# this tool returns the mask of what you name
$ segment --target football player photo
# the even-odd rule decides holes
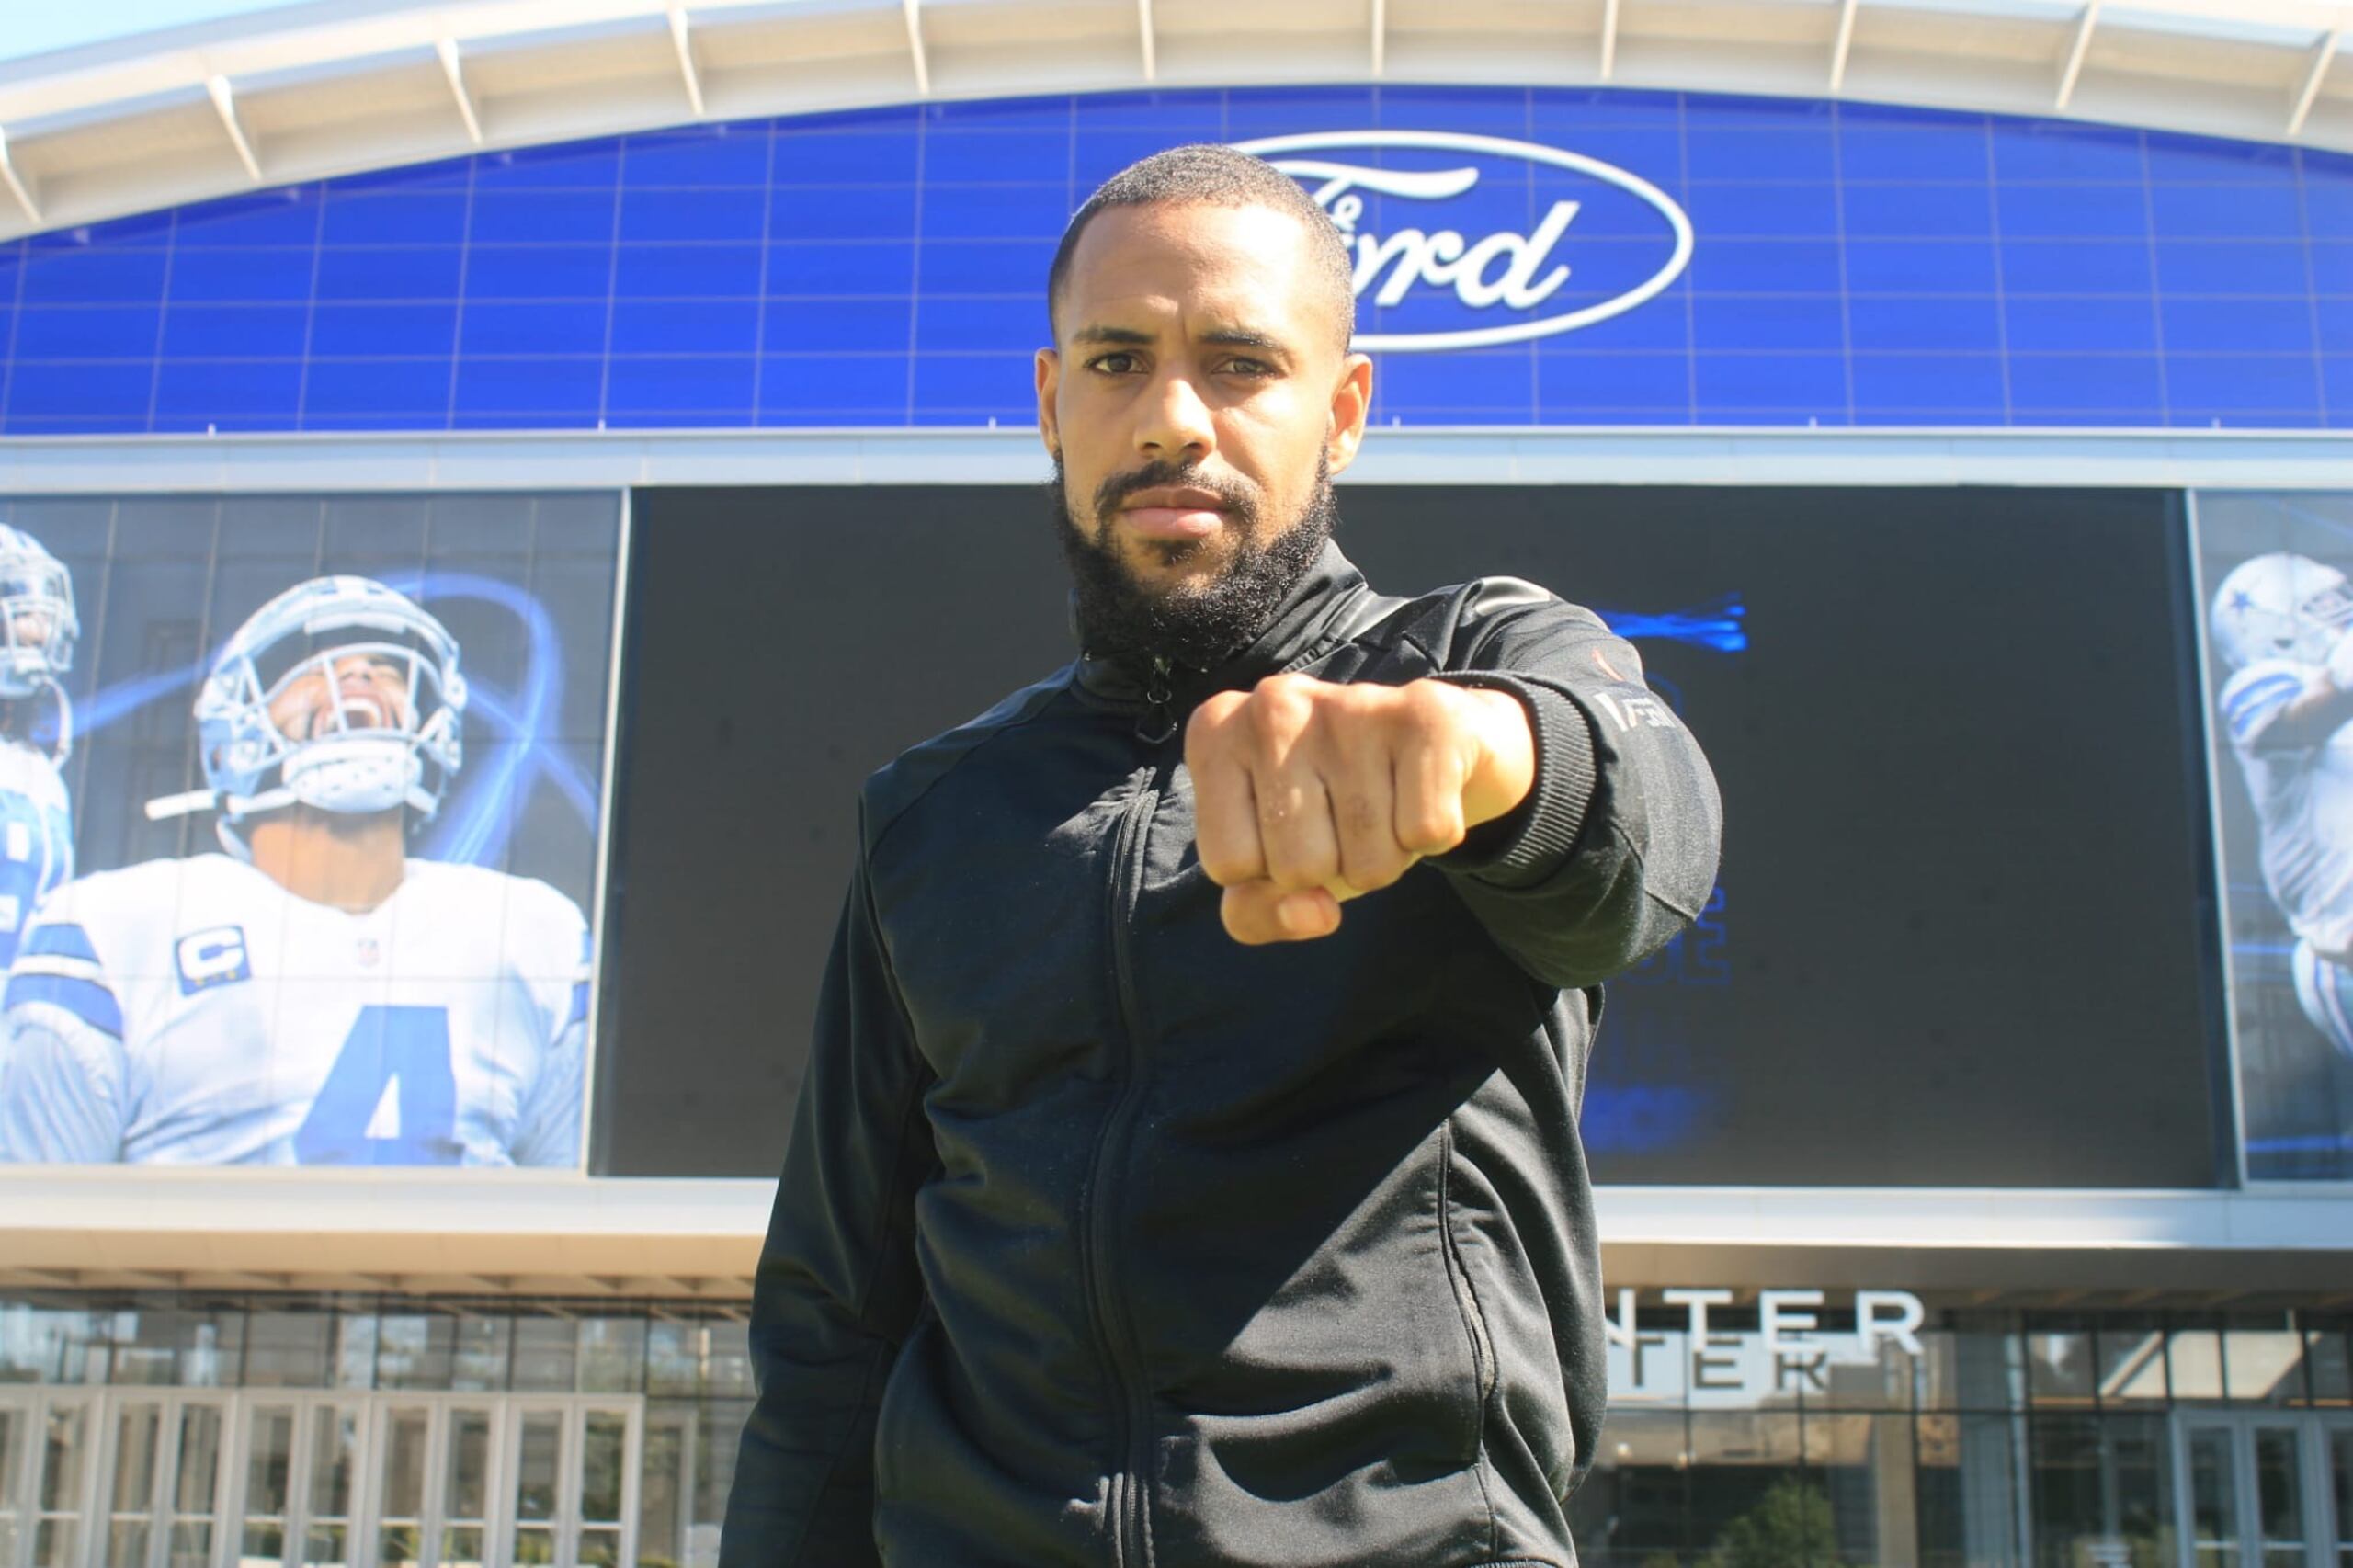
[[[26,926],[40,899],[74,874],[72,805],[62,771],[72,744],[72,709],[61,678],[72,666],[79,629],[69,572],[38,540],[13,527],[0,526],[0,977],[12,966]]]
[[[211,812],[219,851],[142,862],[64,882],[39,903],[5,990],[6,1052],[0,1052],[0,1157],[21,1162],[425,1165],[579,1165],[588,1017],[590,928],[574,899],[545,881],[412,852],[462,770],[469,690],[458,644],[441,621],[404,593],[365,576],[326,574],[284,591],[250,616],[214,656],[193,706],[202,790],[148,802],[150,819]]]
[[[2245,561],[2222,580],[2211,610],[2211,647],[2229,675],[2219,698],[2219,717],[2257,816],[2262,879],[2294,936],[2292,968],[2299,1004],[2314,1027],[2339,1051],[2353,1057],[2353,586],[2342,572],[2303,555],[2274,551]]]

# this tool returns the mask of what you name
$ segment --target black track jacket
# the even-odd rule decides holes
[[[1713,778],[1688,732],[1643,684],[1637,653],[1590,613],[1510,578],[1383,599],[1330,543],[1257,642],[1221,669],[1157,685],[1086,657],[876,772],[863,790],[861,848],[829,967],[752,1309],[756,1387],[724,1523],[722,1568],[1459,1568],[1574,1563],[1563,1504],[1589,1464],[1606,1397],[1597,1241],[1577,1118],[1604,981],[1673,937],[1711,894],[1721,824]],[[1530,800],[1449,854],[1350,903],[1329,938],[1251,948],[1232,941],[1196,851],[1181,725],[1195,702],[1281,671],[1394,684],[1434,676],[1512,690],[1531,710],[1539,763]]]

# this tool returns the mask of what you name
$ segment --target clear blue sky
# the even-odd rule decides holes
[[[188,23],[251,13],[287,4],[289,0],[0,0],[0,61],[8,61]]]

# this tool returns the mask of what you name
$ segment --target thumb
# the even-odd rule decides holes
[[[1313,939],[1333,934],[1340,925],[1339,901],[1325,889],[1286,890],[1267,878],[1226,887],[1222,894],[1221,911],[1225,929],[1236,941],[1250,945]]]

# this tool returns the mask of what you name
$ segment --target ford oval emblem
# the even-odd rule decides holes
[[[1407,131],[1358,131],[1276,136],[1233,144],[1302,181],[1351,244],[1357,296],[1382,315],[1381,330],[1358,333],[1353,346],[1363,350],[1417,351],[1470,348],[1558,335],[1623,314],[1657,295],[1685,271],[1693,249],[1688,216],[1668,194],[1632,173],[1593,158],[1541,144],[1475,134]],[[1569,260],[1564,241],[1596,202],[1610,207],[1603,243]],[[1348,155],[1391,148],[1453,156],[1411,156],[1393,168]],[[1526,180],[1480,182],[1499,160],[1530,166]]]

